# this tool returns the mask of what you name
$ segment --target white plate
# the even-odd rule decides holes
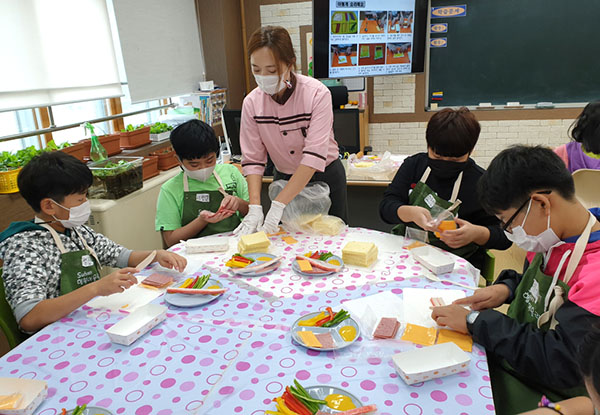
[[[317,385],[304,388],[310,395],[316,399],[324,400],[326,396],[333,394],[339,394],[344,395],[350,398],[354,405],[358,408],[363,406],[359,399],[357,397],[343,389],[332,386],[326,385]],[[326,405],[321,405],[319,409],[321,412],[330,413],[334,414],[341,411],[330,408]]]
[[[89,407],[85,407],[87,408],[80,414],[85,415],[113,415],[113,413],[108,410],[107,409],[93,406]],[[74,409],[67,412],[67,415],[71,415],[73,413]]]
[[[303,320],[307,320],[318,315],[321,312],[313,312],[305,315],[296,320],[293,324],[290,330],[293,340],[301,346],[317,351],[329,351],[342,349],[351,345],[360,337],[360,329],[356,321],[350,317],[336,325],[332,327],[303,326],[299,326],[298,323]],[[335,343],[336,347],[332,348],[323,348],[309,347],[305,345],[297,333],[299,331],[311,331],[317,334],[330,333]],[[338,331],[341,328],[347,326],[353,326],[356,330],[356,337],[351,341],[346,341],[342,339]]]
[[[181,307],[197,307],[211,302],[220,297],[222,293],[217,295],[205,294],[207,295],[191,294],[166,293],[165,297],[165,301],[174,306]],[[216,279],[210,278],[206,284],[203,288],[215,285],[219,286],[221,288],[223,287],[221,283]]]
[[[335,271],[334,271],[323,273],[316,274],[308,273],[301,271],[299,266],[297,260],[292,261],[292,268],[298,275],[313,277],[328,276],[333,274],[337,272]],[[331,260],[336,260],[338,261],[340,265],[339,264],[340,271],[344,264],[343,259],[338,256],[334,255],[331,257],[326,261],[324,262],[330,263]]]
[[[279,266],[281,261],[274,264],[274,268],[269,267],[265,270],[261,270],[257,272],[249,273],[238,273],[237,270],[239,269],[243,270],[245,268],[229,268],[231,272],[237,275],[244,277],[253,277],[265,275],[270,273],[276,270]],[[250,253],[243,256],[256,260],[250,265],[256,266],[268,261],[260,261],[256,259],[262,257],[266,257],[271,260],[277,257],[271,254],[265,253]]]

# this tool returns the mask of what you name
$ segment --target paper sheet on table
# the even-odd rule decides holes
[[[437,327],[435,321],[431,318],[432,306],[430,299],[433,297],[438,297],[442,298],[445,304],[450,304],[457,299],[466,297],[464,291],[460,290],[432,289],[408,288],[403,288],[404,322],[427,327]]]
[[[374,330],[382,317],[392,317],[401,322],[403,319],[404,311],[403,302],[401,298],[389,291],[384,292],[348,301],[343,303],[343,307],[350,312],[352,318],[356,320],[360,327],[361,333],[371,339]]]
[[[166,290],[143,288],[139,284],[131,287],[120,293],[116,293],[108,296],[101,296],[93,299],[86,304],[90,307],[108,309],[112,311],[116,311],[120,310],[128,312],[132,312],[145,305],[148,304],[161,295]],[[138,281],[144,280],[145,276],[138,276]]]

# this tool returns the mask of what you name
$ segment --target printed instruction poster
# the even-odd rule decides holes
[[[392,74],[402,74],[411,72],[414,21],[415,0],[379,0],[349,1],[330,0],[329,77],[366,76]]]

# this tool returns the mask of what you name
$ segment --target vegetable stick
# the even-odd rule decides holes
[[[213,289],[205,288],[199,289],[187,288],[167,287],[167,293],[189,294],[212,295],[216,295],[221,294],[227,291],[229,289],[225,288]]]

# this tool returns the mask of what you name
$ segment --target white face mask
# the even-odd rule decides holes
[[[562,242],[550,227],[550,214],[548,217],[548,222],[547,229],[538,235],[528,235],[523,228],[529,213],[531,206],[532,199],[530,199],[527,211],[524,219],[521,225],[514,228],[510,232],[504,231],[508,239],[523,249],[530,252],[546,252],[555,245]]]
[[[285,88],[285,84],[283,81],[282,76],[276,75],[262,75],[254,74],[255,79],[257,84],[262,91],[269,95],[273,95]]]
[[[91,215],[91,211],[90,202],[86,201],[80,205],[72,208],[67,208],[56,202],[52,200],[55,204],[68,211],[69,213],[69,218],[65,220],[57,219],[54,215],[53,217],[56,221],[60,222],[65,228],[72,228],[76,226],[80,226],[86,223]]]
[[[215,166],[213,166],[201,169],[194,170],[190,170],[188,169],[184,166],[182,166],[182,167],[187,175],[189,177],[196,180],[203,182],[207,181],[212,175],[215,168]]]

